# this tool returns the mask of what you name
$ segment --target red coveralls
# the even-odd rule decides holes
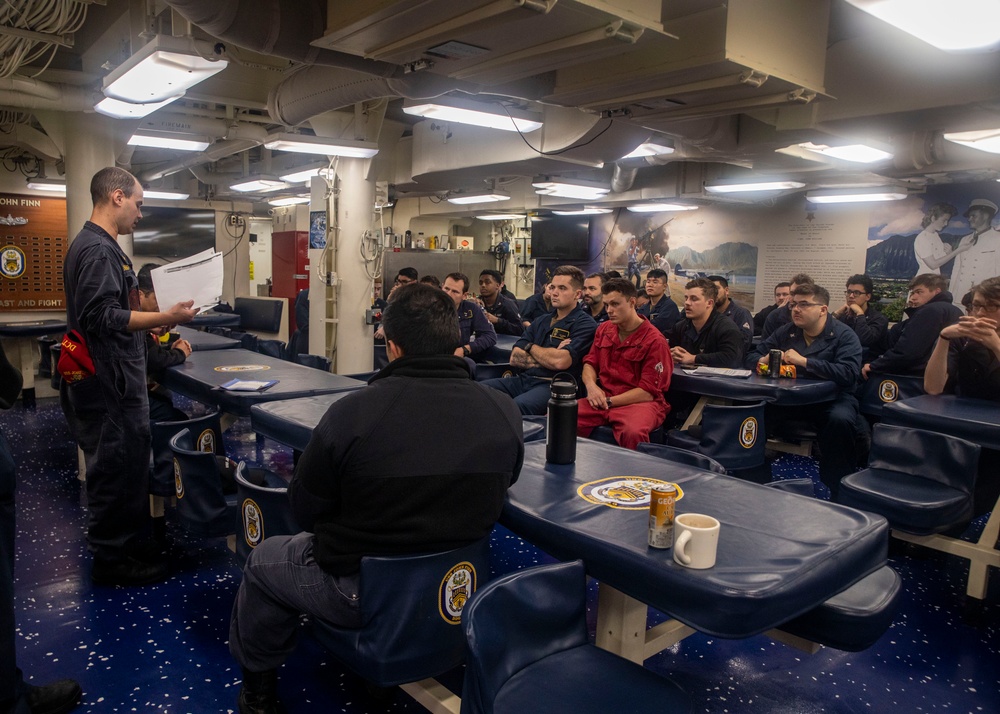
[[[660,331],[644,318],[641,326],[622,343],[619,339],[617,325],[607,321],[599,325],[590,351],[584,359],[584,364],[590,364],[596,371],[599,385],[612,399],[634,388],[641,388],[653,396],[653,401],[599,410],[592,408],[585,398],[578,400],[578,436],[587,437],[596,426],[607,424],[612,426],[616,441],[625,448],[635,449],[638,443],[648,442],[650,432],[661,425],[670,409],[663,395],[669,387],[673,365],[667,342]]]

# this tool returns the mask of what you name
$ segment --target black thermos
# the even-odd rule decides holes
[[[546,461],[557,464],[569,464],[575,461],[578,407],[577,400],[577,385],[571,374],[559,373],[552,378],[550,397],[547,406]]]
[[[769,351],[768,374],[768,378],[778,378],[780,374],[782,351],[777,349],[774,349]]]

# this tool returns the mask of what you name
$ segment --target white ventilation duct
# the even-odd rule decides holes
[[[101,93],[66,84],[51,84],[24,77],[13,76],[0,79],[0,107],[15,109],[47,109],[70,112],[83,111],[92,111],[95,104],[104,97]]]

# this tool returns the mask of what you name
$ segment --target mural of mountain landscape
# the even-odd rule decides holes
[[[913,246],[916,235],[894,235],[868,248],[866,255],[866,272],[870,277],[897,280],[909,280],[915,275],[917,264],[914,254]],[[940,233],[942,241],[954,248],[963,236]],[[950,276],[953,261],[948,261],[941,269],[941,275]]]
[[[758,246],[743,242],[727,242],[703,252],[695,251],[685,245],[668,251],[667,258],[672,268],[679,265],[686,270],[695,270],[708,273],[720,273],[731,272],[741,275],[756,275]]]

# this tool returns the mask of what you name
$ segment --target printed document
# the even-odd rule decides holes
[[[194,307],[203,311],[219,304],[222,298],[223,280],[223,253],[208,249],[187,258],[153,269],[151,275],[158,303],[161,310],[166,310],[178,303],[193,300]]]

